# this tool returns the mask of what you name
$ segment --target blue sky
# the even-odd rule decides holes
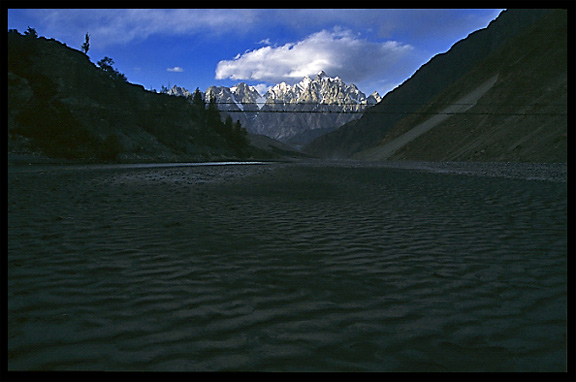
[[[95,63],[105,56],[111,57],[115,62],[114,66],[133,83],[141,84],[148,89],[177,85],[192,90],[199,88],[204,91],[211,85],[231,86],[241,82],[256,86],[260,90],[282,81],[293,84],[307,75],[313,78],[322,69],[331,77],[339,76],[347,83],[353,82],[367,95],[375,90],[383,95],[408,78],[422,65],[435,55],[446,51],[455,43],[474,31],[485,27],[502,11],[498,9],[291,9],[50,9],[8,9],[8,29],[16,29],[22,33],[30,26],[41,36],[58,40],[73,48],[80,49],[86,33],[90,34],[89,58]]]

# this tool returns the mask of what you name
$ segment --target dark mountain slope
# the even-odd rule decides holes
[[[146,91],[142,86],[130,84],[113,68],[107,71],[93,64],[86,55],[59,42],[20,34],[15,31],[8,31],[8,152],[44,154],[50,157],[100,161],[118,160],[127,161],[150,160],[154,161],[191,160],[242,157],[266,154],[248,145],[246,140],[234,140],[220,121],[213,118],[212,126],[207,120],[206,111],[193,106],[184,99]]]
[[[520,33],[531,28],[532,24],[550,14],[551,10],[509,10],[504,12],[486,28],[472,33],[465,39],[455,44],[448,52],[436,56],[423,66],[409,79],[393,91],[387,94],[378,105],[364,113],[361,119],[345,125],[336,131],[318,138],[307,147],[307,152],[326,157],[347,157],[381,144],[397,123],[407,116],[420,111],[423,106],[432,102],[441,94],[449,89],[481,63],[491,54]],[[499,63],[493,61],[494,71],[497,71]],[[486,81],[489,76],[484,76],[482,81]]]
[[[567,12],[553,12],[534,24],[523,33],[511,39],[490,55],[469,73],[436,97],[431,105],[421,108],[418,113],[402,120],[387,134],[381,145],[358,154],[356,156],[374,160],[389,159],[395,160],[402,159],[442,161],[504,161],[527,162],[567,162]],[[487,78],[497,78],[491,87],[468,110],[449,115],[426,132],[394,151],[400,142],[423,126],[442,117],[439,113],[449,104],[458,103],[463,94],[474,92]]]

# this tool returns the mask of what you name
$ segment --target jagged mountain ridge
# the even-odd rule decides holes
[[[359,112],[378,103],[382,99],[376,91],[367,96],[353,84],[348,85],[338,77],[329,77],[323,70],[313,79],[307,76],[297,83],[292,85],[282,82],[273,86],[262,96],[254,87],[242,82],[230,88],[223,86],[210,86],[202,96],[206,100],[214,97],[220,110],[241,121],[242,125],[251,133],[265,135],[296,146],[304,145],[316,137],[333,130],[350,121],[359,118],[360,114],[352,114],[352,112]],[[178,96],[190,96],[191,92],[175,85],[167,93]]]
[[[361,110],[363,106],[376,104],[381,99],[378,93],[374,92],[368,97],[353,84],[347,85],[337,76],[333,78],[328,76],[324,71],[320,71],[314,80],[306,76],[299,82],[292,86],[284,82],[276,85],[269,89],[264,96],[267,100],[267,104],[284,103],[315,103],[342,106],[342,110],[346,111],[353,110]]]

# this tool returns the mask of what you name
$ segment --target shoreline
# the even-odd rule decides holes
[[[18,168],[46,166],[58,168],[113,169],[132,169],[212,166],[245,165],[288,164],[326,167],[326,166],[366,168],[386,168],[421,171],[442,174],[448,174],[532,180],[539,180],[557,182],[567,182],[568,170],[567,163],[539,163],[517,162],[447,162],[413,161],[402,160],[396,161],[369,161],[349,159],[335,159],[331,160],[317,159],[301,159],[287,158],[274,160],[254,159],[230,159],[207,161],[167,162],[144,161],[130,162],[91,162],[73,161],[61,162],[47,158],[30,163],[29,157],[23,157],[19,159],[10,158],[9,154],[8,168]]]

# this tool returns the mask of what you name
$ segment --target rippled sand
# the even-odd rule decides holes
[[[211,371],[215,370],[310,371],[566,371],[567,195],[565,176],[537,177],[453,167],[415,166],[383,166],[317,163],[155,168],[11,166],[8,176],[8,370],[136,370]]]

